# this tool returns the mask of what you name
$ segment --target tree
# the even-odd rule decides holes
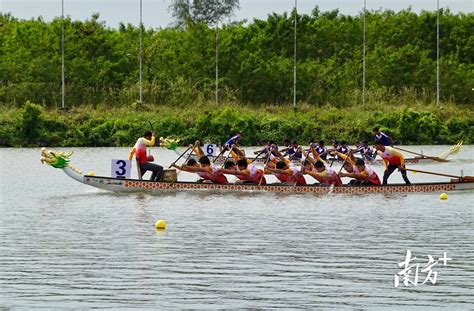
[[[178,25],[183,26],[189,21],[194,23],[203,22],[209,25],[214,23],[224,17],[228,17],[233,15],[234,10],[239,9],[240,4],[240,0],[173,0],[169,8]]]

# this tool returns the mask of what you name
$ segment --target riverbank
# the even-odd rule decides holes
[[[132,104],[126,107],[117,108],[84,106],[63,111],[58,109],[48,109],[28,102],[21,107],[0,107],[0,145],[6,147],[56,146],[64,147],[99,146],[130,146],[146,130],[150,129],[149,120],[159,136],[179,138],[183,145],[193,142],[195,139],[215,143],[223,142],[237,131],[242,131],[243,137],[240,144],[247,146],[257,145],[266,140],[273,140],[280,143],[285,139],[295,139],[305,145],[311,138],[329,141],[334,139],[346,140],[352,144],[365,139],[372,140],[372,127],[378,126],[393,137],[398,144],[452,144],[462,139],[466,144],[474,142],[474,110],[467,107],[446,103],[440,107],[421,103],[406,105],[392,105],[384,103],[338,108],[329,106],[319,107],[301,104],[295,113],[292,106],[265,106],[253,107],[229,103],[218,106],[212,103],[202,103],[189,107],[176,107]]]

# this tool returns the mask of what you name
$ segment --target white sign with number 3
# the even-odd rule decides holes
[[[111,167],[112,173],[113,174],[111,174],[113,178],[129,178],[131,174],[131,160],[114,159],[113,158]]]
[[[215,156],[216,154],[217,149],[217,145],[213,144],[205,144],[204,147],[204,152],[209,156]]]

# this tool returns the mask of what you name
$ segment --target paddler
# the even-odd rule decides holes
[[[190,170],[189,167],[194,167],[199,168],[200,166],[195,159],[189,159],[186,164],[184,164],[180,166],[176,164],[175,164],[172,166],[180,170],[188,172],[192,172],[194,173],[194,171]],[[197,182],[211,181],[208,173],[198,171],[200,172],[195,172],[200,177],[201,177]]]
[[[275,177],[283,183],[296,183],[296,185],[306,185],[306,181],[303,175],[299,169],[295,166],[290,166],[284,161],[280,161],[276,163],[276,168],[271,168],[267,166],[265,169],[265,173],[271,173],[275,175]]]
[[[265,185],[266,182],[263,171],[257,168],[252,164],[248,163],[248,159],[242,158],[237,161],[237,165],[235,165],[233,161],[227,162],[224,168],[221,173],[234,175],[240,180],[235,183],[249,183],[254,184]]]
[[[317,147],[314,148],[316,152],[317,152],[319,156],[322,160],[326,161],[327,157],[328,150],[326,146],[325,148],[325,144],[324,140],[319,140]]]
[[[367,140],[364,140],[362,144],[357,147],[357,149],[353,150],[351,150],[355,153],[360,153],[364,160],[373,161],[375,157],[376,153],[372,147],[369,144]]]
[[[405,168],[405,163],[404,156],[399,152],[393,148],[388,146],[385,146],[383,140],[375,140],[375,147],[378,152],[379,156],[383,159],[384,163],[385,169],[383,177],[383,185],[387,184],[388,179],[390,175],[394,172],[394,170],[398,168],[404,180],[407,185],[411,184],[407,176]]]
[[[163,174],[163,167],[157,164],[152,163],[154,160],[153,156],[149,155],[147,157],[147,147],[151,147],[155,145],[156,136],[155,132],[146,131],[142,137],[138,139],[136,143],[130,152],[129,160],[133,160],[133,154],[138,161],[141,171],[142,176],[147,171],[152,171],[151,181],[161,181]]]
[[[390,136],[381,131],[380,131],[379,127],[374,127],[373,130],[375,137],[374,141],[380,140],[379,141],[385,146],[393,146],[393,142]]]
[[[350,150],[350,148],[348,146],[346,141],[341,141],[341,142],[340,146],[336,149],[336,151],[342,154],[346,154],[345,155],[349,154]]]
[[[301,149],[302,149],[299,145],[296,140],[293,140],[291,144],[292,145],[289,145],[284,156],[288,156],[290,160],[301,160],[302,158],[302,154]]]
[[[364,160],[358,159],[354,162],[349,157],[344,164],[344,169],[348,172],[346,173],[340,172],[339,175],[341,177],[349,177],[354,178],[348,184],[355,185],[380,185],[381,183],[379,178],[376,172],[370,166],[365,164]]]
[[[303,173],[310,175],[322,184],[327,185],[333,185],[338,186],[342,185],[342,182],[336,171],[331,167],[327,166],[321,161],[316,161],[314,164],[314,169],[310,170],[305,166],[303,170]]]
[[[210,162],[209,158],[206,156],[201,156],[198,161],[201,166],[190,166],[184,165],[181,167],[176,167],[185,171],[197,173],[201,178],[205,179],[217,184],[228,184],[228,181],[219,168],[215,164]]]

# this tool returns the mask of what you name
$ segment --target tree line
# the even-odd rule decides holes
[[[266,20],[257,19],[223,25],[219,32],[219,76],[220,94],[222,102],[243,103],[253,105],[291,103],[293,96],[293,51],[294,19],[297,19],[298,100],[313,106],[346,107],[361,103],[363,15],[352,16],[340,14],[337,10],[322,12],[316,6],[310,15],[290,13],[268,15]],[[418,14],[408,10],[397,11],[367,11],[367,74],[367,92],[372,100],[390,102],[392,98],[405,96],[407,102],[411,100],[433,102],[436,90],[436,12],[423,11]],[[85,21],[65,20],[66,104],[71,107],[85,105],[128,106],[138,98],[139,28],[130,24],[120,24],[118,28],[108,28],[97,13]],[[156,29],[146,28],[143,33],[143,61],[144,97],[145,103],[181,107],[213,100],[215,84],[215,29],[203,21],[192,22],[187,20],[174,27]],[[48,107],[57,107],[60,102],[61,64],[61,22],[59,18],[47,23],[43,19],[21,20],[3,12],[0,16],[0,102],[5,105],[21,106],[27,100]],[[440,13],[440,51],[441,99],[459,104],[474,103],[474,13],[454,13],[443,9]]]

